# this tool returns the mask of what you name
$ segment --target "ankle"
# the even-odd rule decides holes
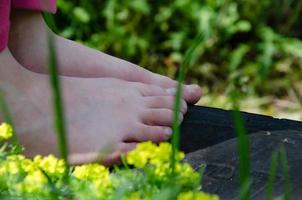
[[[12,12],[11,19],[11,26],[9,42],[9,48],[12,54],[19,63],[23,66],[30,70],[38,72],[42,72],[44,67],[42,63],[43,61],[47,60],[47,33],[49,30],[44,21],[40,13],[38,12],[20,10],[16,10]]]

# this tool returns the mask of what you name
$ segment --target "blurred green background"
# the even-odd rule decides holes
[[[58,11],[56,18],[58,29],[63,36],[83,43],[89,46],[140,65],[152,71],[172,77],[176,75],[185,53],[195,36],[199,33],[204,34],[204,41],[200,51],[200,56],[196,65],[188,71],[187,81],[201,85],[205,95],[198,104],[229,109],[231,105],[228,96],[233,89],[239,90],[242,110],[287,118],[302,120],[302,17],[302,0],[264,0],[260,1],[250,0],[164,0],[160,1],[142,0],[75,0],[71,1],[63,0],[58,0]]]

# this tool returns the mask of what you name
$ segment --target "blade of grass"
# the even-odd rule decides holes
[[[48,175],[43,169],[39,168],[39,169],[45,177],[47,180],[52,192],[51,192],[50,196],[51,194],[51,199],[53,200],[57,200],[61,199],[59,197],[59,192],[55,185],[51,179]]]
[[[291,84],[291,88],[295,96],[299,102],[299,103],[302,108],[302,93],[301,95],[297,87],[293,84]]]
[[[252,183],[252,182],[251,180],[247,180],[243,185],[240,190],[240,192],[237,198],[236,199],[236,200],[240,200],[245,199],[248,194],[249,194]]]
[[[11,113],[9,109],[8,103],[7,103],[3,89],[0,88],[0,107],[2,114],[3,112],[4,121],[9,124],[16,130],[14,124],[13,119]],[[16,148],[16,153],[21,153],[23,148],[21,146],[19,142],[16,134],[13,134],[12,138],[12,142],[13,144]]]
[[[5,95],[2,89],[0,87],[0,105],[1,111],[3,115],[4,119],[4,121],[8,123],[12,126],[14,125],[11,114],[9,110],[9,108],[6,100]]]
[[[264,199],[269,200],[273,199],[272,198],[272,193],[273,189],[276,176],[277,167],[278,165],[277,166],[278,156],[278,151],[277,151],[272,154],[271,163],[269,174],[268,180],[266,186],[266,198]]]
[[[288,163],[287,158],[285,147],[282,145],[280,149],[280,158],[281,166],[283,174],[284,180],[284,188],[285,192],[284,199],[287,200],[291,200],[291,185],[289,171]]]
[[[64,110],[63,99],[60,84],[60,80],[58,74],[58,67],[56,51],[54,37],[49,31],[48,38],[49,61],[49,75],[51,87],[53,95],[53,101],[54,117],[55,125],[57,136],[58,144],[61,157],[65,161],[67,169],[69,167],[68,160],[67,133],[65,123],[65,115]],[[54,21],[51,15],[47,13],[44,13],[44,17],[49,21]],[[66,170],[66,178],[68,174],[68,170]]]
[[[231,90],[229,95],[232,103],[233,111],[233,118],[235,127],[235,131],[237,136],[237,148],[239,156],[239,164],[240,184],[241,188],[240,191],[245,190],[247,186],[247,182],[251,181],[250,166],[250,161],[249,142],[246,131],[244,121],[240,112],[240,94],[239,90],[236,86],[238,85],[238,78],[239,74],[231,77],[231,81],[230,85]],[[234,51],[232,55],[230,64],[229,69],[231,74],[234,74],[234,71],[238,68],[249,49],[246,46],[242,45]],[[248,189],[240,199],[246,200],[250,198],[249,189]],[[251,184],[248,185],[251,186]]]
[[[246,183],[250,180],[251,180],[250,170],[249,143],[244,124],[241,114],[238,109],[238,108],[235,107],[233,114],[235,126],[237,137],[237,147],[239,155],[239,167],[240,181],[241,189],[243,189],[246,187]],[[244,197],[240,199],[245,200],[249,199],[249,192],[246,192]]]
[[[43,15],[43,17],[47,25],[54,33],[58,33],[59,32],[54,19],[51,14],[44,12]]]
[[[180,68],[179,77],[178,75],[177,82],[178,80],[174,105],[173,122],[172,128],[173,132],[172,139],[172,153],[171,160],[172,170],[172,174],[174,174],[175,168],[176,158],[176,154],[179,148],[179,137],[180,139],[179,122],[180,124],[179,117],[180,109],[182,93],[183,93],[183,83],[186,76],[186,74],[188,70],[195,62],[198,56],[198,51],[197,53],[198,48],[205,38],[203,33],[200,33],[193,41],[192,45],[188,50],[185,55],[184,60]]]
[[[202,182],[204,177],[205,169],[206,171],[207,165],[206,164],[202,164],[202,166],[201,164],[198,170],[199,175],[200,173],[200,182]]]

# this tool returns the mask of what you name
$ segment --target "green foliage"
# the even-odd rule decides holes
[[[124,158],[126,167],[121,166],[117,166],[112,170],[96,163],[87,164],[73,167],[67,167],[65,160],[60,160],[51,155],[44,157],[37,155],[33,159],[29,159],[22,155],[15,152],[13,146],[8,144],[6,140],[12,137],[13,131],[12,127],[8,123],[1,124],[0,135],[0,174],[0,195],[1,199],[39,199],[43,200],[52,199],[107,200],[128,200],[145,200],[150,199],[167,200],[171,199],[188,200],[202,199],[205,200],[219,200],[218,196],[204,193],[200,191],[200,183],[201,175],[197,172],[187,163],[182,161],[184,154],[178,150],[175,170],[172,177],[172,169],[170,159],[170,155],[172,152],[172,146],[168,143],[161,143],[159,146],[150,142],[141,143]],[[132,166],[136,168],[130,170],[127,166]],[[64,181],[67,177],[68,181]]]
[[[288,95],[291,82],[301,83],[301,71],[302,55],[301,50],[302,42],[298,39],[302,34],[298,26],[301,14],[301,1],[265,0],[260,2],[251,0],[204,0],[200,1],[178,0],[172,1],[130,0],[120,1],[116,0],[96,1],[79,0],[75,1],[58,0],[59,11],[56,17],[60,32],[63,36],[80,41],[90,46],[141,65],[157,72],[167,74],[174,77],[184,58],[184,54],[198,33],[203,33],[206,39],[200,51],[201,55],[195,65],[189,72],[188,77],[190,81],[197,82],[210,88],[218,93],[225,92],[225,80],[229,80],[234,74],[228,74],[229,66],[233,65],[232,60],[233,51],[243,51],[240,59],[240,63],[234,72],[240,84],[239,88],[242,93],[250,95],[259,94],[272,94],[280,97]]]

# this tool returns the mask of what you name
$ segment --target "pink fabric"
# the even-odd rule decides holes
[[[13,8],[18,8],[34,10],[43,11],[41,10],[46,11],[54,13],[56,10],[56,0],[12,0],[12,4]]]
[[[9,29],[9,25],[10,7],[11,5],[10,0],[0,0],[0,53],[7,45]]]
[[[56,11],[56,0],[0,0],[0,52],[6,48],[8,40],[9,28],[10,23],[9,20],[11,7],[13,8],[26,9],[40,11],[45,11],[53,13],[57,12]]]

